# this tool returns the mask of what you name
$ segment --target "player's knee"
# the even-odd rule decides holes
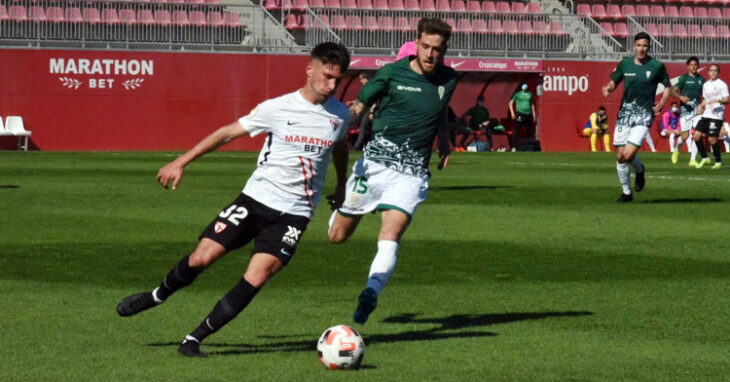
[[[337,227],[332,227],[329,231],[329,241],[334,244],[338,244],[342,243],[346,240],[348,235],[347,235],[345,230],[341,228]]]
[[[202,269],[206,268],[214,263],[217,258],[212,253],[199,250],[195,250],[189,257],[189,266],[194,269]]]

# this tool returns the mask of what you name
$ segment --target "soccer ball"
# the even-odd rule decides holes
[[[325,330],[318,340],[317,347],[318,357],[320,361],[326,368],[331,370],[346,369],[358,369],[363,359],[365,350],[365,345],[362,337],[356,330],[346,325],[336,325]]]

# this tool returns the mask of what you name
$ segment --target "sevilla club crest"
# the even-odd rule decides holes
[[[338,126],[339,128],[340,123],[339,121],[334,119],[330,119],[330,120],[333,130],[337,130]]]
[[[223,232],[227,227],[227,224],[222,222],[216,222],[214,228],[216,234]]]

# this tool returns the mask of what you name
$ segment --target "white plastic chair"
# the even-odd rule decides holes
[[[12,133],[5,129],[5,127],[3,123],[2,117],[0,117],[0,136],[9,136],[13,135]]]
[[[31,131],[26,130],[21,116],[8,116],[6,120],[6,129],[13,135],[18,137],[18,149],[22,149],[26,152],[28,148],[28,144],[29,136],[31,136]],[[22,143],[24,137],[24,143]]]

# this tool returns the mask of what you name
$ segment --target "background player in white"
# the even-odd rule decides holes
[[[704,135],[708,137],[708,141],[711,146],[715,160],[712,169],[718,169],[722,167],[721,160],[721,146],[718,138],[724,122],[724,113],[725,105],[730,102],[730,96],[727,85],[723,80],[719,79],[719,66],[714,64],[709,67],[709,80],[704,83],[702,93],[703,99],[702,103],[698,106],[697,111],[702,117],[698,123],[693,136],[701,159],[695,167],[699,169],[710,162],[703,140]]]
[[[605,97],[615,90],[619,82],[624,81],[624,91],[614,133],[614,144],[617,148],[617,173],[622,189],[622,194],[616,201],[620,203],[633,201],[633,196],[630,186],[630,179],[629,162],[636,172],[635,188],[637,192],[643,190],[645,183],[645,168],[639,157],[638,152],[653,122],[654,116],[660,114],[670,94],[671,84],[664,64],[648,55],[650,48],[650,36],[644,32],[636,34],[633,48],[635,55],[621,60],[611,75],[611,80],[604,86],[602,90]],[[664,85],[665,89],[659,102],[655,102],[656,90],[660,82]]]
[[[341,208],[334,212],[330,221],[329,237],[332,243],[342,243],[352,234],[363,215],[375,210],[382,211],[376,254],[371,265],[366,286],[358,300],[358,306],[353,316],[354,321],[363,324],[376,306],[378,296],[390,278],[396,266],[400,241],[417,207],[426,197],[430,173],[428,169],[434,138],[438,132],[440,152],[444,155],[438,168],[443,168],[448,158],[448,135],[447,116],[448,104],[457,82],[457,72],[441,63],[451,32],[449,25],[440,20],[425,18],[419,21],[416,42],[416,56],[409,56],[381,68],[366,86],[362,88],[353,109],[357,115],[379,98],[381,102],[373,122],[373,137],[366,147],[362,158],[356,162],[347,184],[347,194]]]
[[[223,210],[202,233],[196,249],[169,272],[157,289],[129,296],[120,302],[117,309],[120,316],[130,316],[159,305],[176,291],[192,283],[197,275],[228,252],[243,246],[253,239],[255,243],[247,269],[237,285],[222,298],[206,318],[180,345],[179,352],[187,356],[205,357],[199,348],[202,340],[222,327],[242,311],[269,279],[289,262],[316,207],[322,191],[330,154],[333,156],[338,178],[336,194],[339,201],[343,200],[347,162],[347,148],[344,138],[350,111],[343,104],[331,97],[349,65],[349,54],[344,46],[336,43],[322,43],[313,48],[306,70],[307,77],[304,87],[294,92],[262,102],[248,115],[210,134],[190,150],[160,169],[156,179],[166,188],[176,189],[182,177],[185,166],[199,157],[235,139],[248,135],[267,134],[257,167],[237,199]]]
[[[696,166],[695,158],[696,160],[697,150],[693,139],[689,139],[690,132],[696,125],[699,120],[696,111],[697,106],[699,106],[701,100],[702,88],[705,81],[704,77],[698,73],[699,67],[699,59],[696,57],[691,57],[686,61],[687,67],[687,73],[680,77],[677,83],[672,89],[672,95],[681,101],[681,112],[680,116],[681,120],[681,134],[677,141],[676,146],[672,148],[672,153],[671,160],[675,165],[678,161],[680,152],[679,149],[683,141],[686,142],[687,148],[691,155],[689,166]]]

